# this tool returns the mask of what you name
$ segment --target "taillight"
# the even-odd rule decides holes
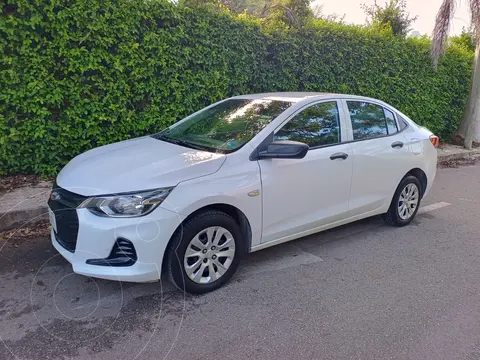
[[[435,148],[438,148],[439,144],[439,137],[434,135],[431,135],[429,138],[430,142],[432,143]]]

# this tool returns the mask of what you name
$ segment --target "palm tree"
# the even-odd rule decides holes
[[[480,121],[480,64],[479,60],[480,50],[480,0],[467,0],[469,4],[471,19],[471,24],[475,34],[475,40],[476,48],[474,60],[474,65],[472,77],[472,82],[467,103],[462,120],[453,136],[453,142],[462,145],[468,149],[472,148],[473,141],[480,140],[480,124],[477,126]],[[455,10],[455,0],[444,0],[437,15],[433,35],[431,51],[434,66],[436,69],[440,57],[444,54],[447,43],[449,30]],[[476,126],[478,130],[476,134]]]

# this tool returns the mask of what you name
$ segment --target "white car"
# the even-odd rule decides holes
[[[67,164],[58,175],[49,200],[52,242],[55,248],[72,264],[74,272],[92,277],[133,282],[147,282],[159,280],[163,270],[178,288],[189,293],[203,293],[219,288],[231,278],[244,254],[259,250],[367,217],[382,214],[387,223],[398,226],[408,225],[415,216],[421,200],[431,189],[436,173],[438,138],[394,108],[378,100],[357,96],[316,93],[269,93],[233,97],[213,104],[187,117],[159,133],[103,146],[83,153]]]

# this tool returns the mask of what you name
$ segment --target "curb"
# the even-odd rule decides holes
[[[48,209],[46,205],[44,206],[39,206],[39,207],[26,210],[14,210],[4,213],[0,213],[0,232],[10,230],[19,229],[25,226],[30,226],[34,225],[40,221],[48,219]]]
[[[475,149],[473,150],[465,151],[457,153],[449,154],[439,154],[438,156],[437,163],[439,164],[450,161],[466,160],[470,160],[480,156],[480,151],[479,149]]]
[[[46,203],[27,209],[12,210],[7,212],[0,212],[0,232],[20,228],[24,226],[31,226],[43,220],[48,219],[48,209]],[[468,151],[461,151],[450,154],[438,154],[437,164],[440,165],[443,163],[451,161],[469,160],[480,157],[480,148]]]
[[[48,219],[48,212],[47,201],[52,187],[52,183],[47,181],[43,181],[35,185],[27,187],[20,187],[0,195],[0,232],[17,229],[27,226],[31,226],[43,220]]]

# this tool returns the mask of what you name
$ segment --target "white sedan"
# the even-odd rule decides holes
[[[316,93],[269,93],[231,97],[211,105],[187,117],[159,133],[103,146],[86,152],[73,159],[59,173],[49,200],[52,242],[55,248],[72,264],[74,272],[92,277],[133,282],[157,281],[164,271],[179,289],[191,293],[204,293],[219,288],[231,278],[245,254],[381,213],[387,223],[397,226],[408,225],[416,215],[421,200],[431,189],[436,173],[438,137],[386,103],[374,99],[348,95]]]

